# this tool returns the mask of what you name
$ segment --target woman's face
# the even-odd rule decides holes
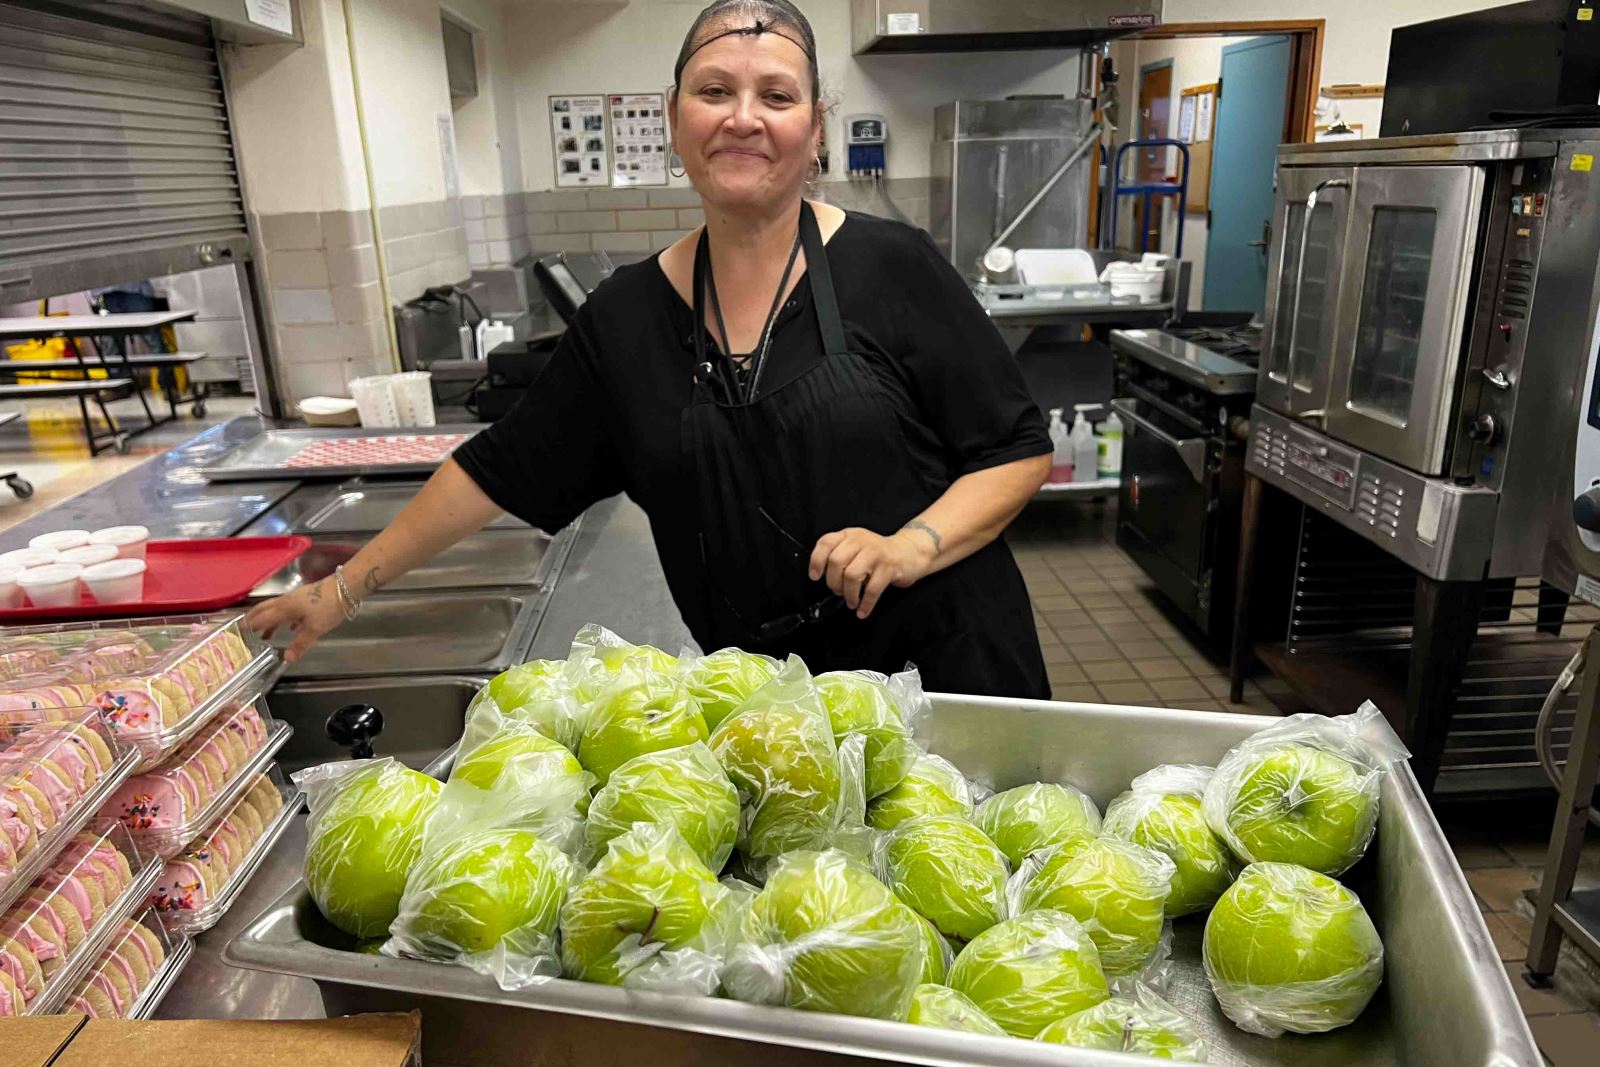
[[[784,203],[797,197],[814,161],[820,130],[820,110],[810,98],[810,67],[802,48],[774,32],[751,35],[731,35],[717,39],[698,51],[684,68],[672,111],[672,141],[690,180],[709,205],[737,211]]]

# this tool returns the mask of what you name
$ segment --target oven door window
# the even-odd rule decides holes
[[[1408,421],[1417,372],[1429,278],[1431,274],[1437,215],[1432,208],[1377,207],[1373,211],[1349,386],[1348,405],[1352,409],[1404,428]]]
[[[1333,261],[1337,222],[1333,205],[1324,198],[1314,209],[1308,234],[1303,274],[1300,274],[1300,235],[1304,226],[1305,208],[1303,203],[1288,204],[1286,244],[1281,271],[1278,307],[1283,310],[1285,324],[1293,316],[1298,288],[1303,288],[1296,325],[1275,330],[1269,370],[1276,379],[1287,380],[1291,334],[1294,339],[1295,387],[1303,392],[1309,392],[1322,375],[1327,356],[1326,321],[1330,306],[1330,287],[1336,284]]]

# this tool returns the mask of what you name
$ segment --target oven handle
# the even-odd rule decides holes
[[[1315,207],[1320,193],[1327,189],[1338,187],[1350,188],[1350,180],[1345,178],[1333,178],[1320,181],[1306,197],[1299,242],[1295,280],[1294,299],[1292,303],[1286,376],[1289,409],[1293,413],[1295,384],[1295,361],[1301,304],[1303,293],[1303,278],[1307,246]],[[1326,411],[1311,411],[1300,414],[1307,418],[1323,418]]]
[[[1203,482],[1206,464],[1207,438],[1201,437],[1181,439],[1171,435],[1138,412],[1135,399],[1130,398],[1113,398],[1110,404],[1118,415],[1178,453],[1188,470],[1197,482]]]

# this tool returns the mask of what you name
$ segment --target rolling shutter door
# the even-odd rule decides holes
[[[109,4],[19,3],[0,0],[0,304],[247,259],[249,243],[221,75],[211,28],[206,19]]]

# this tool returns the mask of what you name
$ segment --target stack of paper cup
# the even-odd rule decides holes
[[[397,427],[401,424],[390,379],[393,376],[381,375],[354,379],[349,384],[351,395],[356,403],[362,426],[370,428],[379,427]]]
[[[430,427],[435,425],[435,416],[431,386],[431,374],[425,370],[395,374],[390,377],[395,406],[398,414],[400,427]]]

